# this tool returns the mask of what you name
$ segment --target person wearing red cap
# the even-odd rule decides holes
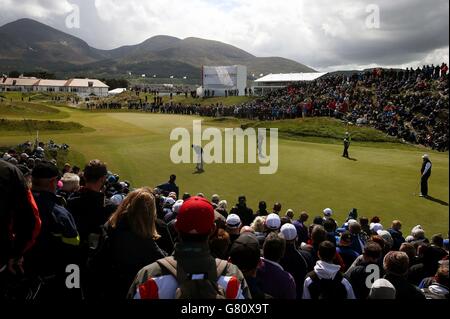
[[[227,299],[247,299],[251,297],[247,284],[241,271],[233,264],[212,257],[208,243],[209,236],[215,231],[214,214],[214,209],[212,204],[204,198],[198,197],[192,197],[185,201],[179,211],[175,225],[179,238],[179,242],[175,247],[175,251],[173,256],[158,261],[142,269],[137,275],[130,288],[128,295],[128,299],[174,299],[178,298],[207,299],[207,295],[202,291],[189,290],[190,295],[188,296],[186,287],[193,287],[206,282],[212,287],[217,290],[217,294]]]

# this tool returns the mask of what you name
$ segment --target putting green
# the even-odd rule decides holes
[[[393,219],[400,219],[404,225],[404,232],[408,234],[413,226],[421,224],[430,236],[435,233],[447,234],[449,221],[448,201],[449,191],[448,167],[449,163],[448,153],[430,152],[434,164],[433,175],[430,181],[430,193],[436,200],[427,200],[418,198],[421,157],[426,150],[418,147],[401,146],[397,148],[391,144],[375,143],[353,143],[350,155],[357,160],[350,161],[342,158],[342,146],[338,144],[308,142],[282,138],[279,143],[279,169],[276,175],[259,175],[259,164],[208,165],[204,174],[194,174],[195,164],[184,165],[174,165],[169,158],[171,147],[176,143],[169,140],[172,128],[181,127],[192,129],[192,122],[196,117],[134,113],[87,112],[64,107],[59,109],[64,115],[62,121],[77,122],[96,131],[60,133],[40,132],[40,139],[46,141],[52,139],[57,143],[68,143],[77,154],[83,154],[85,160],[98,158],[108,163],[109,169],[137,186],[154,186],[167,180],[171,173],[177,174],[181,192],[197,193],[202,192],[207,196],[217,193],[231,205],[235,204],[238,196],[245,193],[251,208],[256,209],[258,201],[265,200],[270,207],[276,201],[281,202],[284,210],[291,208],[297,213],[308,211],[311,217],[319,216],[324,208],[331,207],[336,213],[335,217],[341,224],[351,209],[357,207],[361,216],[381,216],[383,225],[388,226]],[[14,134],[0,135],[0,145],[13,145],[35,138],[28,133],[18,132]],[[0,117],[20,119],[21,115],[2,114],[0,108]],[[82,165],[83,160],[79,156],[74,159],[76,165]],[[42,119],[42,115],[35,116],[31,112],[27,118]]]

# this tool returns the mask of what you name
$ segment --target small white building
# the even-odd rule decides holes
[[[272,91],[284,88],[294,83],[301,82],[309,82],[314,81],[326,75],[328,73],[290,73],[288,74],[270,74],[256,80],[253,89],[254,94],[259,95],[264,95]]]
[[[98,80],[94,79],[72,79],[67,81],[66,85],[67,92],[76,94],[82,97],[96,96],[103,97],[108,95],[109,86]]]
[[[0,92],[14,91],[27,93],[28,92],[37,92],[74,93],[83,98],[91,96],[96,96],[103,97],[108,95],[109,86],[98,80],[94,79],[81,79],[59,80],[51,80],[32,78],[21,77],[19,78],[8,78],[4,77],[0,79]]]
[[[225,96],[227,91],[233,91],[238,92],[239,96],[245,96],[245,90],[247,87],[247,67],[240,65],[235,65],[233,66],[202,66],[202,83],[203,93],[209,91],[211,96],[213,90],[214,92],[214,96]]]

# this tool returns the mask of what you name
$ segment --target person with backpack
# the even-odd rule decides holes
[[[369,295],[370,291],[370,287],[367,286],[367,278],[373,273],[366,271],[370,268],[376,269],[380,269],[380,274],[382,270],[380,266],[380,262],[382,257],[382,247],[377,243],[373,241],[369,241],[366,245],[364,249],[363,255],[361,257],[360,262],[356,265],[351,267],[345,274],[346,277],[350,282],[353,288],[356,297],[363,300],[367,299]]]
[[[51,162],[42,161],[33,169],[32,176],[32,193],[37,205],[42,223],[41,230],[34,246],[25,256],[25,269],[31,276],[38,277],[45,281],[45,284],[40,292],[40,298],[43,300],[60,300],[68,298],[82,298],[79,289],[67,289],[66,282],[66,266],[73,264],[77,264],[77,255],[79,247],[80,239],[73,216],[64,207],[60,206],[56,195],[57,183],[59,172],[57,167]]]
[[[258,300],[271,299],[273,297],[263,292],[261,285],[257,277],[257,269],[261,262],[260,248],[258,239],[252,233],[244,233],[237,239],[233,243],[230,250],[230,261],[237,266],[242,272],[249,287],[251,294],[253,300]]]
[[[103,191],[108,175],[107,165],[98,160],[93,160],[85,167],[83,176],[86,184],[81,189],[70,196],[67,202],[67,208],[74,217],[80,236],[81,241],[80,246],[82,250],[82,257],[81,263],[84,264],[86,260],[90,249],[97,246],[98,239],[101,233],[101,228],[106,222],[117,207],[107,200]]]
[[[116,211],[105,225],[105,232],[102,240],[102,244],[97,253],[91,260],[90,265],[98,269],[92,269],[92,285],[98,287],[97,292],[109,299],[124,299],[133,280],[137,272],[145,266],[167,256],[166,252],[160,249],[156,241],[160,238],[156,225],[156,217],[155,198],[150,188],[143,188],[134,191],[128,195]],[[116,278],[112,282],[111,278]]]
[[[175,227],[179,236],[179,241],[176,245],[173,256],[161,259],[140,270],[130,288],[128,294],[128,299],[192,299],[196,300],[207,299],[247,299],[251,298],[249,289],[242,273],[236,266],[226,261],[212,258],[207,240],[215,230],[214,215],[214,209],[211,203],[203,197],[192,197],[183,203],[176,220]]]
[[[324,241],[319,246],[318,256],[320,260],[316,264],[313,271],[307,275],[307,277],[304,283],[303,295],[303,299],[324,300],[335,300],[356,299],[351,284],[340,272],[341,267],[337,265],[333,264],[333,260],[336,255],[336,248],[334,244],[328,241]]]

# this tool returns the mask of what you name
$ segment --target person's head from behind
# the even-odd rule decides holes
[[[259,211],[263,211],[262,212],[266,211],[267,207],[267,203],[264,201],[260,201],[258,207],[259,207]]]
[[[274,204],[273,211],[274,213],[279,214],[281,212],[282,206],[281,204],[277,202],[277,203]]]
[[[61,181],[63,184],[63,186],[61,190],[68,193],[72,193],[78,191],[80,187],[80,178],[78,175],[71,173],[67,173],[62,177]]]
[[[288,209],[286,212],[286,216],[284,217],[286,217],[290,220],[292,221],[294,218],[295,214],[293,210],[292,209]]]
[[[404,243],[400,246],[399,251],[402,252],[406,253],[410,261],[414,260],[416,256],[417,252],[417,250],[413,244],[409,243]]]
[[[336,232],[337,226],[335,220],[331,218],[324,220],[323,226],[328,233],[332,233]]]
[[[328,263],[333,263],[333,259],[335,258],[336,254],[336,247],[333,243],[328,241],[324,241],[319,245],[318,256],[321,261]]]
[[[384,269],[387,274],[396,276],[400,277],[404,277],[407,275],[409,267],[409,258],[407,254],[403,252],[391,251],[385,256],[383,264]]]
[[[141,188],[129,193],[127,197],[123,201],[112,216],[110,218],[110,223],[113,228],[117,228],[122,222],[125,222],[134,234],[143,239],[152,239],[156,240],[160,237],[156,229],[156,221],[157,217],[156,212],[156,206],[155,197],[152,190],[148,188]]]
[[[185,201],[187,200],[192,196],[188,193],[184,193],[186,194],[183,194],[182,200]]]
[[[273,232],[266,237],[263,247],[263,250],[264,258],[274,262],[279,262],[283,257],[285,253],[286,245],[286,240],[278,235],[277,233]]]
[[[308,213],[304,212],[303,212],[300,214],[299,221],[303,223],[308,222],[306,221],[310,218],[309,217]]]
[[[220,196],[218,194],[214,194],[211,198],[211,203],[217,205],[219,204],[220,200]]]
[[[353,235],[357,235],[361,233],[361,225],[357,222],[352,222],[354,223],[349,223],[349,232]]]
[[[218,228],[214,233],[209,240],[209,244],[211,252],[214,257],[222,259],[226,259],[227,257],[227,253],[229,249],[231,242],[229,233],[225,230],[220,228]]]
[[[246,206],[246,196],[242,195],[243,196],[239,196],[238,201],[238,205],[241,206]]]
[[[311,238],[313,245],[317,246],[318,245],[319,245],[326,240],[327,236],[327,234],[323,226],[317,225],[315,226],[314,226],[311,232]]]
[[[101,191],[105,183],[107,178],[108,172],[106,164],[98,160],[93,160],[85,166],[84,171],[84,177],[87,188],[97,192]]]
[[[374,216],[370,221],[370,223],[372,223],[376,224],[381,223],[381,218],[377,216]]]
[[[175,225],[175,229],[177,230],[180,239],[182,243],[197,242],[207,242],[209,237],[214,231],[216,226],[215,223],[215,218],[213,205],[207,200],[201,197],[191,197],[183,203],[179,211]]]
[[[382,247],[377,243],[373,241],[369,241],[365,246],[363,252],[363,257],[366,263],[377,263],[380,259],[382,255]]]
[[[73,166],[72,169],[72,173],[77,175],[79,174],[81,170],[80,167],[76,166]]]
[[[432,245],[437,247],[442,248],[444,247],[444,239],[442,235],[443,234],[437,234],[432,236],[432,240],[431,241]]]
[[[435,278],[434,277],[435,282],[448,288],[449,288],[449,261],[447,260],[445,261],[441,261],[437,272]]]
[[[397,220],[394,220],[392,224],[392,229],[397,231],[401,231],[402,227],[402,225],[401,221]]]
[[[262,233],[265,231],[265,227],[266,217],[262,216],[257,216],[251,225],[251,227],[254,231],[258,233]]]
[[[241,231],[242,224],[241,220],[239,216],[235,214],[232,214],[228,216],[226,220],[226,225],[228,233],[235,235],[236,234],[240,234],[240,229]]]
[[[361,217],[359,220],[359,222],[362,228],[363,227],[368,227],[369,225],[369,219],[366,217]]]
[[[57,189],[58,181],[57,179],[59,174],[58,168],[53,164],[46,161],[42,161],[37,164],[34,168],[32,172],[32,189],[35,191],[55,193]]]
[[[420,240],[424,240],[425,238],[425,233],[424,229],[420,226],[415,226],[417,227],[414,227],[411,233],[411,235],[415,238],[413,239],[417,241]]]
[[[218,203],[217,208],[217,209],[226,211],[228,208],[228,202],[226,200],[222,200]]]
[[[176,175],[174,175],[174,174],[170,176],[169,183],[175,183],[177,178]]]
[[[230,252],[230,262],[237,266],[246,277],[255,277],[256,275],[257,268],[260,263],[260,251],[259,242],[253,234],[245,233],[235,240],[231,247]]]

